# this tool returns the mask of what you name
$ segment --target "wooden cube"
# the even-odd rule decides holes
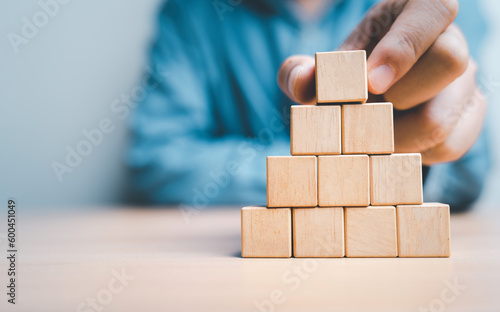
[[[346,257],[397,257],[396,209],[392,206],[387,206],[373,207],[345,208],[345,221]]]
[[[316,89],[317,103],[365,103],[368,97],[367,79],[366,58],[366,54],[364,50],[358,51],[343,51],[316,53]]]
[[[291,155],[315,155],[328,154],[332,155],[341,153],[341,111],[340,106],[324,106],[302,105],[295,105],[291,107],[291,122],[290,129]]]
[[[359,105],[342,105],[342,148],[343,154],[390,154],[394,152],[393,112],[392,103],[371,103]]]
[[[422,170],[421,155],[417,153],[413,154],[397,154],[382,156],[370,156],[370,171],[371,205],[392,205],[419,204],[423,204],[422,179]]]
[[[327,208],[293,208],[293,253],[294,257],[344,257],[344,212],[342,207],[329,207]]]
[[[312,207],[317,206],[317,157],[313,156],[269,156],[267,159],[267,207]]]
[[[341,155],[337,156],[318,156],[318,206],[368,206],[370,202],[369,173],[369,157],[366,155]]]
[[[450,213],[449,206],[445,204],[435,203],[425,203],[422,205],[397,205],[397,212],[398,236],[398,249],[400,257],[450,257]]]
[[[292,251],[292,238],[291,209],[287,208],[269,209],[271,208],[251,206],[242,208],[241,213],[241,257],[291,257]]]

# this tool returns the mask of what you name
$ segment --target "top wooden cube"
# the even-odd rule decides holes
[[[344,51],[316,53],[316,89],[317,103],[365,103],[368,97],[367,79],[366,58],[366,54],[363,49],[358,51]]]

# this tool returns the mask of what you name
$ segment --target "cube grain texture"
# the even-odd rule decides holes
[[[316,61],[316,89],[317,103],[365,103],[368,97],[367,79],[366,58],[366,54],[363,49],[358,51],[343,51],[316,53],[315,57]]]
[[[291,257],[292,253],[292,235],[291,212],[291,208],[283,208],[271,209],[264,207],[253,206],[241,208],[241,257]]]
[[[341,111],[340,106],[324,106],[302,105],[293,105],[291,109],[290,142],[291,155],[317,155],[328,154],[332,155],[341,153]]]
[[[317,157],[313,156],[269,156],[267,159],[267,207],[313,207],[317,206]]]
[[[342,148],[343,154],[390,154],[394,152],[393,112],[392,103],[371,103],[359,105],[342,105]]]
[[[370,205],[369,168],[369,157],[366,155],[341,155],[337,156],[318,156],[318,206],[366,206]]]
[[[419,204],[423,204],[422,177],[422,170],[421,155],[417,153],[413,154],[398,154],[379,156],[370,156],[370,173],[371,205],[392,205]]]
[[[346,257],[397,257],[397,247],[396,208],[392,206],[371,207],[365,207],[345,208],[345,239]]]
[[[433,203],[426,203],[422,205],[398,205],[396,208],[397,212],[398,234],[398,248],[400,257],[450,257],[450,213],[449,206],[445,204]]]
[[[344,257],[344,211],[342,207],[326,207],[324,208],[293,208],[293,253],[294,257]]]

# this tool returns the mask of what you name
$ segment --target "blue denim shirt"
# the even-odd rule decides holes
[[[289,155],[289,115],[291,103],[278,87],[276,77],[280,64],[289,56],[296,54],[312,55],[316,52],[334,50],[342,43],[376,1],[335,1],[324,10],[321,17],[313,19],[304,18],[290,0],[246,1],[169,0],[159,12],[157,37],[151,51],[148,82],[150,87],[143,101],[138,103],[132,123],[132,143],[128,161],[133,173],[134,188],[142,199],[150,203],[165,204],[182,203],[197,210],[211,204],[264,204],[266,200],[266,155]],[[465,207],[477,197],[482,187],[488,165],[485,139],[483,134],[473,148],[458,162],[431,167],[428,185],[433,188],[425,192],[427,200],[446,202],[458,207]],[[469,42],[472,55],[476,55],[486,28],[475,1],[463,1],[457,22],[462,28]]]

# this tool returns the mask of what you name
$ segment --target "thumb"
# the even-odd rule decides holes
[[[282,91],[293,101],[300,104],[315,104],[316,99],[315,82],[315,61],[313,57],[304,55],[296,55],[288,58],[281,64],[278,74],[278,83]]]

